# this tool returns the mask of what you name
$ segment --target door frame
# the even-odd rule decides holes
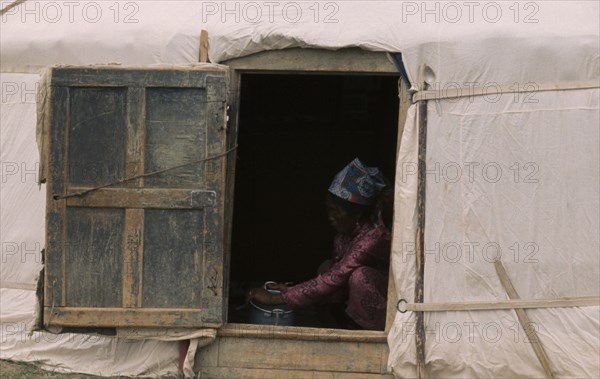
[[[397,75],[399,79],[398,85],[399,103],[397,151],[398,151],[410,103],[408,90],[410,86],[403,79],[388,53],[367,51],[359,48],[346,48],[338,50],[292,48],[290,49],[266,51],[222,62],[220,63],[230,68],[230,83],[228,100],[229,114],[227,149],[234,148],[237,144],[239,120],[241,75],[246,74],[330,74],[335,75],[344,74],[371,75]],[[390,264],[390,273],[388,283],[388,299],[385,331],[347,331],[335,329],[323,329],[323,333],[311,333],[311,339],[320,341],[375,342],[385,342],[395,316],[397,299],[394,286],[393,271]],[[218,330],[218,335],[231,337],[276,338],[305,339],[307,334],[303,327],[280,327],[227,323]],[[235,159],[229,159],[226,176],[225,219],[225,239],[224,244],[225,252],[225,293],[229,293],[229,271],[231,252],[231,237],[234,197],[235,173]],[[224,302],[228,304],[228,297]]]

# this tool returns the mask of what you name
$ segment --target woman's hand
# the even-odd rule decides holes
[[[279,294],[272,294],[268,292],[268,291],[261,287],[257,287],[249,290],[246,295],[246,300],[248,301],[253,300],[259,303],[266,305],[276,305],[285,303],[282,296]]]
[[[273,282],[266,284],[267,288],[267,289],[280,291],[281,292],[285,291],[288,287],[288,285],[284,283],[271,283]]]
[[[324,261],[323,261],[318,268],[317,272],[317,276],[318,275],[322,274],[328,271],[334,263],[334,260],[332,259],[328,259]]]

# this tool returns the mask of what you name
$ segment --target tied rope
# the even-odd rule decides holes
[[[148,173],[136,175],[130,177],[119,179],[113,182],[95,187],[79,192],[60,196],[56,194],[53,198],[56,200],[59,200],[77,196],[77,197],[85,195],[96,190],[112,186],[116,184],[119,184],[140,178],[147,177],[163,173],[172,170],[196,164],[219,158],[223,157],[227,155],[231,152],[237,149],[238,145],[236,145],[231,148],[220,154],[206,158],[201,159],[183,164],[159,170]]]

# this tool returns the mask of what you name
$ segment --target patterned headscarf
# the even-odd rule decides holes
[[[356,158],[340,171],[335,177],[329,188],[329,192],[339,197],[352,203],[366,205],[372,205],[376,200],[382,189],[386,186],[384,178],[378,168],[365,166],[358,158]]]

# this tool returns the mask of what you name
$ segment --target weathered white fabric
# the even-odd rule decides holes
[[[427,179],[425,247],[425,302],[467,302],[508,298],[494,269],[494,260],[501,259],[519,296],[524,299],[598,296],[599,245],[598,240],[599,208],[599,90],[535,93],[527,100],[506,94],[493,101],[484,97],[428,103]],[[456,311],[425,314],[427,368],[431,377],[544,377],[544,373],[513,311]],[[600,369],[597,359],[599,318],[598,307],[526,310],[559,378],[599,377]],[[418,128],[413,107],[406,124],[397,167],[393,260],[398,297],[413,302],[416,272],[415,257]],[[389,337],[391,366],[400,377],[415,376],[415,317],[411,312],[397,315]]]

